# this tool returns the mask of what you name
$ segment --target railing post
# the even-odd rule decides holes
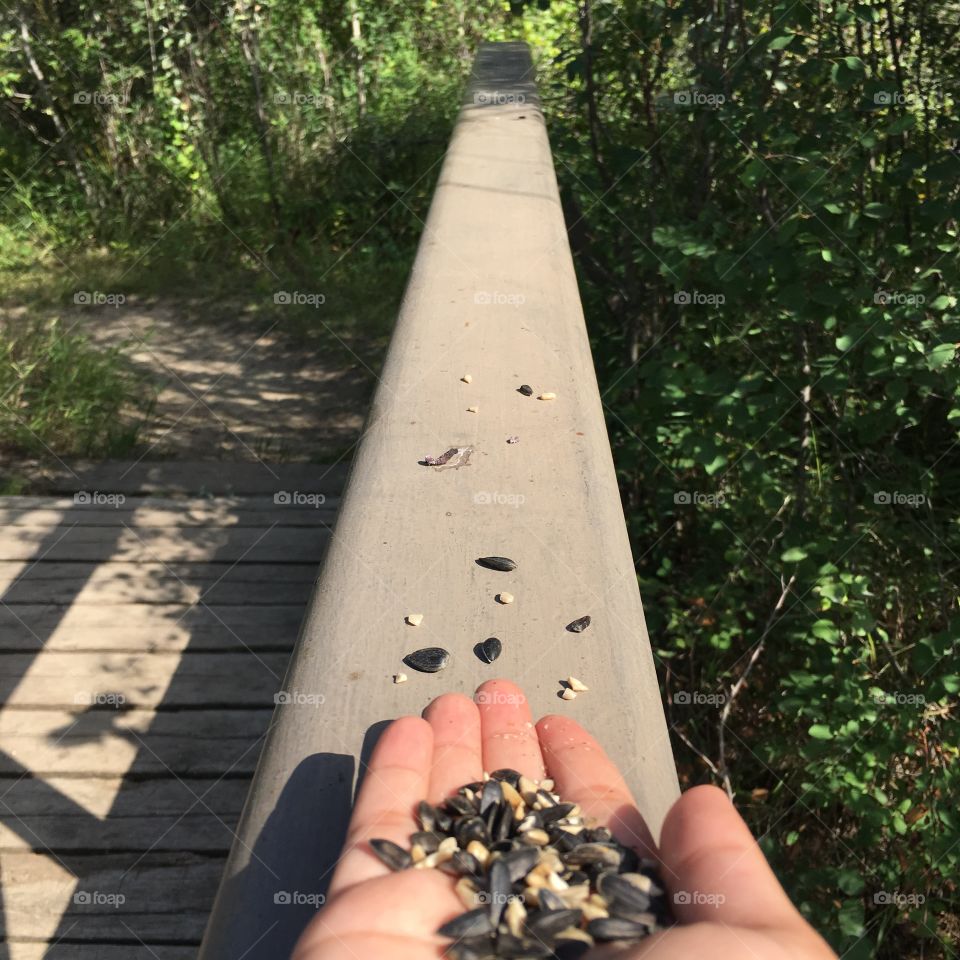
[[[535,715],[563,712],[585,723],[620,764],[655,835],[678,787],[543,118],[539,109],[528,50],[523,43],[482,44],[446,159],[328,554],[284,685],[290,701],[277,707],[202,948],[202,960],[279,960],[287,955],[328,882],[341,844],[358,774],[373,740],[386,719],[419,711],[441,691],[472,693],[481,681],[503,675],[525,688]],[[452,651],[451,665],[437,675],[414,674],[401,686],[391,681],[405,653],[434,644]],[[508,581],[516,602],[502,607],[493,598],[508,580],[473,563],[483,555],[507,555],[519,563]],[[505,652],[492,668],[473,655],[474,644],[493,634],[502,639]],[[418,462],[454,447],[473,449],[466,461],[438,468]],[[571,703],[558,699],[559,681],[570,673],[591,687]],[[583,634],[567,632],[564,625],[588,613],[593,623]],[[422,611],[422,626],[407,626],[404,615]],[[533,386],[532,398],[517,392],[522,383]]]

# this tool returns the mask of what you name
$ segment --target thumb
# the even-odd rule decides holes
[[[683,923],[707,921],[751,928],[790,928],[807,926],[779,883],[747,826],[723,791],[713,786],[699,786],[684,793],[667,814],[661,833],[660,850],[664,879],[672,895],[671,902],[676,917]]]

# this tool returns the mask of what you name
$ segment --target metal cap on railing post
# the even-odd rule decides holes
[[[454,132],[331,543],[269,732],[200,953],[204,960],[277,960],[287,955],[323,896],[341,847],[359,772],[380,729],[393,716],[420,712],[433,697],[450,690],[471,694],[483,680],[504,676],[523,686],[535,715],[566,712],[596,734],[622,769],[655,836],[678,787],[543,117],[539,109],[529,51],[522,43],[482,44]],[[451,650],[451,664],[439,674],[413,674],[404,685],[391,682],[405,654],[431,644]],[[509,585],[517,600],[507,607],[494,603],[495,582],[473,560],[493,553],[517,560]],[[493,634],[503,639],[504,653],[492,667],[473,655],[474,644]],[[586,681],[591,690],[569,703],[558,698],[559,681],[570,673]],[[565,625],[588,613],[593,623],[583,634],[566,632]],[[420,462],[453,449],[461,451],[440,467]],[[403,617],[423,611],[423,624],[410,628]],[[517,388],[532,385],[533,397]]]

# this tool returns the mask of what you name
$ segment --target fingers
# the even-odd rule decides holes
[[[381,736],[374,750],[351,820],[344,849],[330,888],[330,897],[353,884],[388,873],[388,868],[370,851],[367,841],[372,838],[386,838],[407,848],[409,834],[415,830],[414,810],[416,805],[426,794],[430,778],[433,753],[433,730],[425,720],[414,717],[405,717],[393,722]]]
[[[685,792],[669,811],[662,828],[660,853],[664,868],[664,878],[671,890],[674,909],[680,922],[710,921],[753,928],[806,926],[781,887],[748,828],[723,791],[713,786],[700,786]]]
[[[503,768],[512,768],[533,779],[542,779],[546,774],[537,734],[527,700],[520,688],[507,680],[493,680],[480,685],[475,696],[481,720],[483,767],[488,773]]]
[[[472,700],[460,694],[446,694],[433,701],[425,710],[424,716],[433,731],[433,756],[429,790],[426,796],[431,803],[438,803],[463,785],[480,780],[483,772],[480,713]]]
[[[609,828],[618,840],[645,856],[656,856],[654,843],[647,827],[635,805],[632,795],[619,771],[596,740],[572,719],[562,716],[546,716],[537,725],[540,745],[549,775],[555,780],[556,790],[563,799],[578,803],[586,817],[592,817]]]

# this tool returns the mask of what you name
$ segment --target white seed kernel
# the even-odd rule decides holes
[[[406,616],[405,620],[408,625],[414,626],[418,626],[422,623],[424,616],[422,613],[411,613]]]
[[[508,592],[502,592],[497,595],[497,600],[502,604],[509,604],[514,602],[514,595]]]
[[[566,701],[570,701],[576,699],[577,695],[576,691],[568,687],[563,690],[561,694],[561,698]]]
[[[588,691],[589,687],[577,678],[572,676],[567,678],[567,684],[570,689],[576,692],[581,692]]]

